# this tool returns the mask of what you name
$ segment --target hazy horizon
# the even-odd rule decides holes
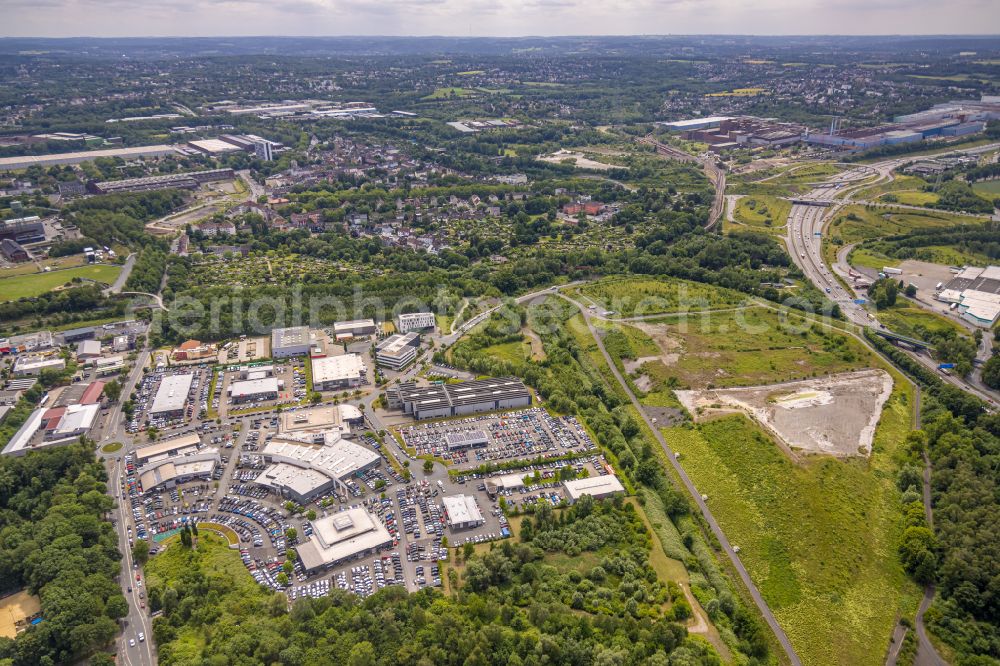
[[[180,0],[168,3],[145,0],[5,0],[0,15],[4,17],[1,37],[45,38],[198,37],[214,38],[249,37],[520,37],[696,35],[741,36],[989,36],[982,26],[1000,27],[1000,4],[992,0],[956,0],[946,3],[923,0],[807,0],[792,3],[782,0],[620,0],[611,3],[588,0],[274,0]]]

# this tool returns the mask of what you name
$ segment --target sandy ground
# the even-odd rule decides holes
[[[696,420],[720,413],[739,411],[747,414],[768,431],[794,456],[798,452],[819,453],[843,457],[870,455],[874,434],[884,404],[891,393],[893,385],[891,377],[884,371],[870,369],[821,378],[763,386],[699,391],[676,391],[677,397]]]
[[[4,636],[12,639],[16,637],[16,623],[40,612],[40,599],[36,596],[30,595],[27,591],[22,591],[0,599],[0,636]]]
[[[575,160],[575,166],[581,168],[585,168],[604,171],[623,167],[618,167],[600,162],[595,161],[585,157],[583,153],[568,151],[563,149],[551,155],[539,156],[537,159],[541,161],[558,164],[564,160],[571,159]]]

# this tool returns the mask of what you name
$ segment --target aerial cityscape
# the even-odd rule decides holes
[[[1000,5],[970,0],[948,4],[739,2],[602,4],[591,2],[349,2],[157,4],[16,0],[0,12],[0,264],[0,665],[697,666],[1000,666],[1000,35]]]

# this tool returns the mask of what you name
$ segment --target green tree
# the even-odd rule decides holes
[[[434,464],[432,460],[425,460],[423,464],[423,470],[425,474],[430,474],[433,470]]]
[[[149,554],[149,545],[147,541],[141,539],[136,541],[132,548],[132,559],[141,566],[145,565],[148,560]]]
[[[118,594],[109,598],[105,605],[105,613],[110,619],[117,620],[128,615],[129,609],[128,603],[123,594]]]
[[[367,641],[361,641],[352,647],[347,660],[347,666],[375,666],[376,662],[376,657],[374,648],[371,642]]]

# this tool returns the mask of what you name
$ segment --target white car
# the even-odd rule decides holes
[[[143,632],[139,632],[138,635],[138,639],[141,643],[142,642],[145,640],[144,634]]]
[[[131,647],[135,647],[136,643],[134,639],[129,639],[129,646]]]

